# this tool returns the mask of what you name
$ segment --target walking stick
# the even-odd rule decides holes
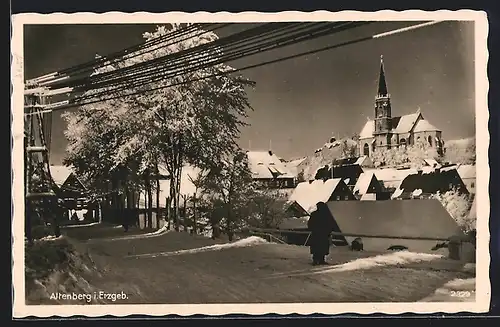
[[[311,231],[308,235],[308,237],[307,237],[305,242],[304,245],[305,247],[310,237],[311,233]]]

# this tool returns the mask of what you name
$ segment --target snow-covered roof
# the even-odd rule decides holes
[[[408,175],[400,182],[391,198],[396,198],[402,195],[407,194],[419,195],[424,194],[436,194],[437,192],[444,193],[454,188],[457,188],[459,192],[464,193],[468,192],[456,169],[452,169],[448,170],[426,170]],[[417,193],[413,194],[417,189],[421,189]]]
[[[286,163],[286,166],[289,167],[295,167],[299,165],[301,163],[306,159],[307,159],[307,157],[303,157],[301,158],[292,160]]]
[[[414,129],[414,132],[418,132],[435,131],[441,131],[434,126],[428,121],[424,119],[422,119],[418,121]]]
[[[67,179],[71,174],[73,172],[71,168],[66,166],[60,165],[51,165],[50,168],[50,172],[52,177],[54,181],[58,186],[62,186]]]
[[[376,201],[377,199],[377,194],[373,193],[366,193],[361,196],[360,201]]]
[[[417,173],[417,169],[402,169],[402,170],[391,168],[385,168],[383,169],[376,169],[366,170],[365,168],[365,172],[373,172],[378,180],[385,182],[397,182],[402,180],[407,176],[411,174]]]
[[[363,172],[358,178],[358,179],[353,189],[354,193],[358,192],[358,194],[362,195],[366,193],[369,187],[371,182],[375,175],[373,172]]]
[[[421,115],[418,111],[415,113],[401,116],[393,117],[392,120],[392,124],[393,132],[398,134],[410,132]],[[374,120],[368,120],[365,124],[360,133],[360,139],[372,138],[373,136],[375,126],[374,125]],[[429,125],[432,126],[429,122],[423,123],[422,128],[424,128]]]
[[[295,176],[297,176],[299,172],[298,166],[304,161],[308,158],[307,157],[303,157],[298,159],[292,160],[288,162],[284,163],[285,166],[288,170],[291,173]]]
[[[329,179],[325,181],[321,180],[316,180],[311,183],[307,182],[299,183],[290,197],[288,202],[296,202],[304,209],[309,213],[315,210],[317,202],[327,202],[333,193],[340,183],[343,183],[339,177],[335,179]]]
[[[248,151],[247,155],[249,167],[253,178],[262,178],[269,179],[274,177],[277,178],[293,178],[294,174],[286,167],[286,164],[281,161],[275,154],[268,151]]]
[[[397,126],[393,126],[394,132],[399,134],[402,133],[407,133],[411,131],[418,119],[421,115],[418,111],[416,113],[400,116],[399,119]],[[394,120],[396,117],[392,119]]]
[[[476,178],[476,169],[475,165],[461,165],[459,166],[458,166],[457,170],[459,174],[462,179],[471,179]]]
[[[368,120],[365,124],[360,133],[359,138],[362,139],[371,138],[373,137],[374,127],[374,121],[372,120]]]
[[[423,159],[424,163],[431,167],[440,167],[440,165],[435,159],[429,158],[425,158],[427,159]]]
[[[428,121],[423,118],[419,110],[416,112],[411,114],[393,117],[392,118],[392,132],[397,134],[401,134],[408,133],[413,130],[414,132],[435,131],[441,131],[433,125]],[[363,139],[372,138],[373,136],[375,126],[374,124],[374,120],[367,120],[360,133],[359,139]]]
[[[364,155],[362,156],[361,156],[356,160],[355,164],[362,166],[372,165],[371,159],[368,156]]]

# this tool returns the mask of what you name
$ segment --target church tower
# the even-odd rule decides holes
[[[383,60],[383,56],[381,56],[380,63],[380,67],[377,96],[375,98],[375,125],[374,134],[379,135],[386,134],[388,137],[385,145],[390,142],[390,136],[388,135],[392,129],[392,115],[391,110],[390,95],[388,92],[385,76],[384,65]]]

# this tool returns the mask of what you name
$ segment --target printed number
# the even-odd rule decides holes
[[[469,291],[451,291],[451,296],[456,297],[469,297],[471,296],[471,292]]]

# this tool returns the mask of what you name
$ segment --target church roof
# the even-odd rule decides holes
[[[371,138],[373,137],[374,127],[374,121],[372,120],[368,120],[365,124],[359,136],[360,139]]]
[[[422,119],[418,121],[414,129],[414,132],[437,131],[441,131],[438,129],[425,119]]]
[[[405,115],[398,117],[394,117],[393,119],[393,123],[396,118],[397,120],[397,125],[393,124],[393,128],[393,132],[398,134],[403,133],[407,133],[411,131],[417,121],[419,116],[420,116],[420,112],[416,112],[416,113]]]
[[[422,117],[420,112],[418,111],[411,114],[401,116],[393,117],[392,120],[392,132],[397,134],[401,134],[408,133],[415,127],[414,132],[431,131],[441,131],[438,129],[429,122]],[[372,138],[374,130],[374,120],[368,120],[365,124],[360,134],[360,139]],[[419,121],[419,117],[421,118]]]

